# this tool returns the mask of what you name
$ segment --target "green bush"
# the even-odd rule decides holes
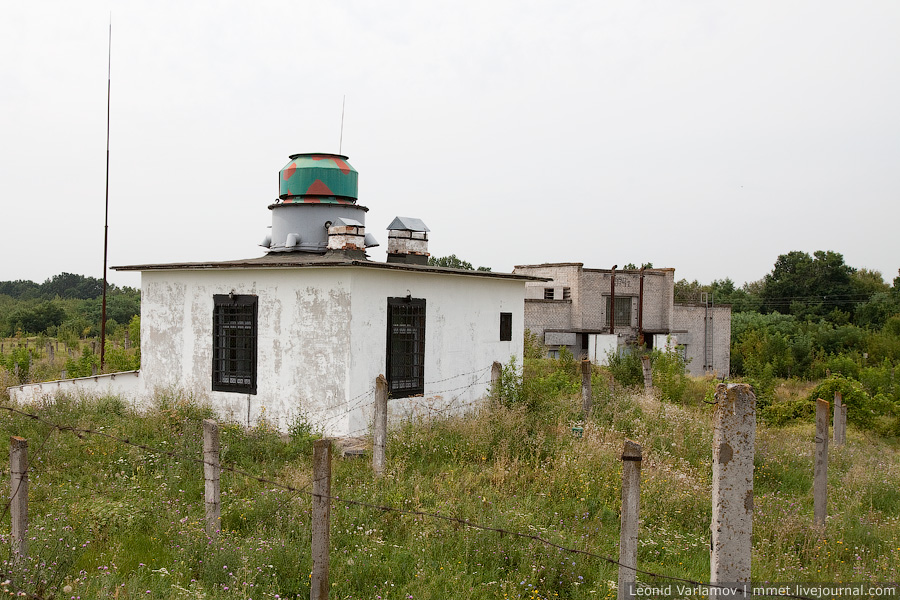
[[[680,403],[684,401],[684,396],[688,386],[688,377],[686,373],[686,363],[679,352],[654,350],[651,355],[652,373],[654,387],[660,390],[663,399]]]
[[[884,408],[877,405],[867,393],[860,382],[840,375],[833,375],[814,388],[806,399],[813,404],[820,398],[829,402],[833,402],[835,392],[841,392],[842,401],[847,407],[847,421],[865,429],[873,429],[876,423],[876,418]]]
[[[788,424],[789,422],[801,420],[809,420],[815,415],[815,403],[807,399],[799,399],[780,402],[773,402],[766,405],[757,411],[758,419],[770,425],[781,426]]]
[[[29,382],[29,374],[31,367],[31,358],[26,348],[22,347],[16,347],[7,355],[0,356],[0,364],[5,367],[8,372],[15,375],[17,371],[18,384],[23,384]]]
[[[68,358],[65,364],[67,377],[72,378],[87,377],[93,374],[94,366],[99,370],[100,361],[99,356],[93,353],[89,347],[85,347],[82,351],[82,355],[77,359]]]
[[[826,368],[833,374],[842,376],[858,380],[860,375],[860,367],[858,362],[854,357],[847,354],[837,354],[829,357],[826,361]]]
[[[614,350],[607,352],[607,367],[613,376],[616,382],[623,386],[643,385],[643,370],[640,358],[644,349],[637,349],[623,348],[618,351]]]
[[[507,365],[502,366],[499,390],[499,400],[506,407],[523,406],[530,412],[536,413],[545,412],[550,402],[558,396],[578,393],[580,386],[580,377],[576,372],[578,367],[569,351],[562,347],[560,359],[527,359],[523,369],[519,369],[513,357]]]
[[[105,370],[111,372],[115,372],[136,370],[140,368],[140,358],[139,354],[129,349],[119,348],[114,346],[108,341],[105,356]]]

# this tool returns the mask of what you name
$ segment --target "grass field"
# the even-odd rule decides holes
[[[204,533],[202,465],[98,436],[56,430],[37,421],[1,411],[2,433],[27,437],[32,465],[30,480],[30,559],[15,569],[9,563],[9,514],[0,523],[0,577],[10,580],[5,589],[46,598],[305,598],[309,596],[312,434],[299,423],[290,437],[262,425],[251,429],[225,423],[222,430],[222,462],[303,490],[295,493],[225,471],[222,483],[222,534],[213,540]],[[390,433],[386,477],[373,479],[368,459],[335,457],[331,492],[339,497],[410,510],[441,513],[498,528],[540,536],[562,546],[617,559],[622,445],[626,436],[644,445],[639,567],[662,575],[709,581],[712,407],[668,404],[637,391],[600,388],[582,437],[573,436],[581,399],[564,393],[531,405],[489,403],[470,416],[398,424]],[[900,458],[891,443],[849,429],[847,446],[831,449],[829,471],[829,518],[823,532],[812,528],[813,425],[805,424],[781,428],[759,426],[757,434],[752,578],[762,581],[870,582],[900,580]],[[562,551],[529,539],[482,531],[425,516],[400,514],[335,501],[332,508],[331,597],[340,599],[499,598],[614,598],[617,567],[597,558]],[[65,398],[20,408],[62,425],[98,430],[185,457],[201,457],[201,420],[213,415],[202,403],[174,392],[159,395],[154,406],[139,412],[117,398],[89,399]],[[638,580],[661,584],[667,581],[642,575]],[[9,482],[9,467],[5,460],[0,475]]]

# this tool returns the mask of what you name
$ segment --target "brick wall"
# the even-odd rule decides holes
[[[686,358],[690,359],[688,370],[693,375],[702,375],[710,371],[721,377],[730,373],[731,307],[726,305],[709,307],[709,311],[712,316],[713,338],[713,362],[711,366],[706,366],[706,327],[705,320],[707,313],[706,306],[699,304],[678,304],[673,306],[673,328],[678,344],[684,345]]]

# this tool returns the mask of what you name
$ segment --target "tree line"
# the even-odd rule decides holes
[[[815,388],[812,394],[830,399],[836,389],[846,397],[857,398],[866,410],[856,411],[856,415],[900,415],[900,388],[895,379],[900,356],[900,270],[890,285],[879,271],[848,266],[839,252],[818,251],[811,254],[794,250],[779,256],[770,272],[761,279],[738,287],[731,279],[717,280],[705,285],[681,279],[675,286],[676,302],[696,302],[702,293],[707,293],[714,303],[732,305],[731,342],[731,375],[747,378],[754,385],[763,410],[768,411],[774,420],[788,420],[811,410],[809,403],[774,406],[776,379],[828,380],[828,390]]]
[[[40,283],[24,280],[0,281],[0,337],[43,335],[71,341],[99,335],[102,310],[102,299],[103,283],[102,279],[63,272]],[[140,289],[109,284],[107,288],[107,332],[111,335],[123,335],[125,327],[140,313]]]

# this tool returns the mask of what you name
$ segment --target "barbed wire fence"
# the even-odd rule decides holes
[[[653,579],[703,587],[710,590],[717,590],[734,595],[739,591],[728,586],[645,570],[636,566],[636,561],[618,559],[596,552],[566,545],[545,536],[482,523],[470,519],[438,512],[404,508],[346,497],[330,493],[330,482],[325,493],[321,485],[325,479],[331,481],[330,458],[327,471],[317,470],[307,485],[298,486],[240,468],[236,465],[208,459],[204,452],[198,457],[140,442],[99,429],[56,422],[13,406],[0,406],[0,410],[40,423],[47,428],[47,433],[37,450],[26,463],[29,469],[54,432],[73,435],[81,439],[100,437],[121,445],[136,448],[143,452],[174,460],[197,464],[202,468],[215,465],[217,469],[287,492],[292,496],[304,495],[315,501],[324,501],[368,509],[383,514],[396,514],[436,520],[460,527],[494,533],[500,536],[527,540],[573,555],[580,555],[619,567],[620,577],[623,570],[633,574],[629,581],[634,582],[633,575],[641,575]],[[440,383],[466,376],[473,376],[470,383],[430,394],[436,396],[452,392],[459,392],[451,401],[450,405],[435,411],[443,414],[476,404],[480,400],[459,404],[455,401],[473,387],[480,384],[492,368],[488,367],[430,383]],[[375,404],[366,400],[376,392],[374,387],[351,399],[355,404],[347,412]],[[14,505],[13,501],[20,489],[11,490],[10,500],[4,504],[0,521],[4,520]],[[787,594],[762,594],[766,596],[813,600],[806,596]],[[44,597],[25,590],[19,590],[24,596],[40,599]],[[327,446],[330,457],[331,440],[319,440]],[[328,524],[318,524],[319,531],[328,531]],[[627,457],[623,453],[622,461],[641,460]],[[0,578],[10,579],[9,574],[0,573]]]

